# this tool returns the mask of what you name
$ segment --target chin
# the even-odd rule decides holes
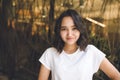
[[[76,43],[67,43],[67,45],[76,45]]]

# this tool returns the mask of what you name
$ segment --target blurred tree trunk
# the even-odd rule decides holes
[[[1,12],[0,16],[1,16],[0,21],[2,26],[1,27],[3,28],[7,26],[8,13],[8,8],[10,8],[11,2],[11,0],[2,0],[2,2]]]
[[[54,17],[54,10],[55,0],[50,0],[50,5],[49,18],[49,28],[48,35],[48,39],[51,43],[52,40],[52,38],[53,32],[52,34],[53,29]]]
[[[10,7],[10,2],[12,1],[8,0],[2,0],[2,3],[0,17],[0,60],[2,67],[3,65],[3,61],[5,60],[1,60],[5,58],[2,56],[6,55],[4,53],[5,50],[4,49],[5,45],[4,44],[6,40],[5,40],[7,35],[6,31],[7,32],[6,30],[7,28],[7,23],[8,15],[7,17],[8,13],[7,14],[8,10],[9,5]]]
[[[11,14],[12,16],[11,12],[11,8],[12,10],[11,5],[12,0],[2,0],[2,3],[0,17],[0,63],[1,71],[6,72],[7,68],[6,70],[6,67],[9,67],[8,61],[9,57],[8,52],[9,54],[8,48],[9,50],[8,43],[8,39],[9,41],[8,36],[8,27],[7,22],[8,24],[8,19],[10,16]]]

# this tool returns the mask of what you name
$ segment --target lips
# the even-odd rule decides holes
[[[73,40],[75,38],[67,38],[67,40]]]

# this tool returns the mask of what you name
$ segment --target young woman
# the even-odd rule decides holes
[[[88,44],[88,40],[85,26],[84,27],[84,23],[81,17],[75,10],[69,9],[65,11],[64,11],[57,20],[55,26],[55,31],[54,29],[55,35],[54,46],[47,49],[43,54],[39,60],[41,62],[41,66],[38,80],[48,80],[49,75],[51,70],[52,79],[50,80],[92,80],[93,74],[95,73],[100,69],[113,80],[120,80],[120,74],[117,70],[108,60],[105,56],[105,54],[94,46],[95,45]]]

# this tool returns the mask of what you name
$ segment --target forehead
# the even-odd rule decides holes
[[[72,17],[68,16],[66,17],[65,17],[62,19],[61,26],[68,25],[74,25],[74,21],[73,21]]]

